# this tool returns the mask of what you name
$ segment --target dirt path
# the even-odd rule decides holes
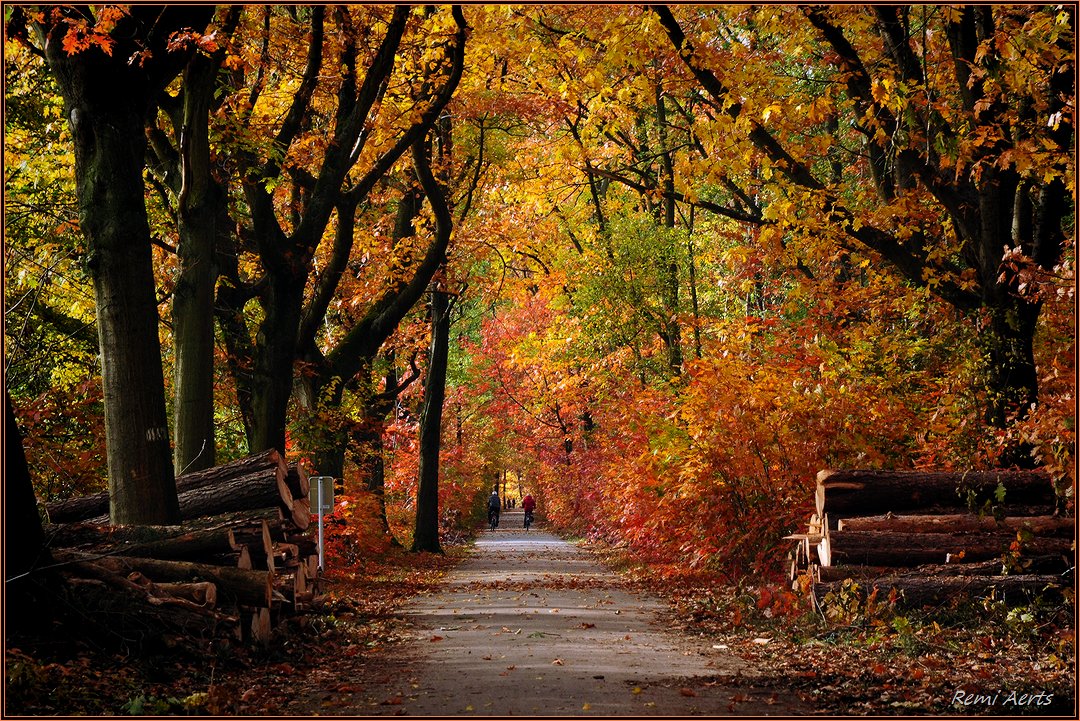
[[[585,551],[535,527],[527,533],[521,529],[521,511],[505,512],[500,530],[483,533],[473,554],[451,573],[441,592],[416,599],[403,610],[409,640],[375,661],[379,667],[375,682],[352,689],[347,699],[324,694],[321,713],[357,715],[626,716],[659,715],[789,715],[809,713],[797,700],[764,690],[726,688],[712,679],[719,675],[750,674],[743,661],[713,647],[715,642],[681,636],[667,628],[662,602],[629,591],[615,574],[601,566]],[[338,677],[323,687],[327,690],[350,679]]]

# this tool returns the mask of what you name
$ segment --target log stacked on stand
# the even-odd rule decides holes
[[[901,607],[940,606],[958,598],[979,599],[993,593],[1008,602],[1022,603],[1039,594],[1070,586],[1075,563],[1075,519],[1058,516],[1054,486],[1045,472],[1014,470],[963,473],[861,470],[819,472],[815,496],[815,510],[808,522],[807,531],[786,537],[796,542],[790,554],[793,587],[810,591],[818,605],[850,578],[868,593],[876,586],[879,600],[893,599]]]
[[[274,623],[317,602],[320,583],[316,542],[303,533],[310,523],[308,475],[296,464],[290,465],[273,449],[224,465],[176,478],[182,523],[176,526],[108,526],[108,493],[46,504],[48,546],[59,569],[73,585],[96,591],[107,589],[129,595],[139,608],[128,615],[158,615],[159,619],[142,618],[144,628],[164,627],[209,638],[227,634],[246,642],[267,647]]]

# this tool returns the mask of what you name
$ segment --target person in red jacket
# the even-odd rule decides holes
[[[522,501],[522,507],[524,511],[524,528],[527,530],[531,524],[533,516],[533,511],[536,505],[535,499],[528,493]]]

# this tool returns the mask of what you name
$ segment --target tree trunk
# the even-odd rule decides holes
[[[441,440],[441,419],[444,400],[449,347],[450,313],[449,295],[439,290],[432,290],[431,317],[432,337],[430,354],[424,388],[424,403],[420,422],[419,475],[416,518],[412,551],[442,552],[438,535],[438,505],[439,455]]]
[[[360,476],[366,480],[366,488],[377,499],[380,521],[383,531],[390,540],[391,545],[400,546],[400,542],[395,538],[389,525],[386,509],[385,492],[385,467],[382,417],[374,420],[369,416],[367,422],[375,426],[369,430],[355,434],[353,443],[358,447],[357,463],[361,469]]]
[[[90,245],[87,265],[94,282],[97,323],[102,362],[111,520],[117,524],[165,524],[179,520],[170,451],[149,228],[143,201],[142,172],[143,144],[141,115],[74,108],[71,113],[86,116],[71,125],[76,139],[77,181],[80,203],[80,223]]]
[[[5,389],[4,456],[5,460],[4,487],[4,554],[5,616],[12,629],[31,628],[38,624],[36,620],[47,607],[42,605],[55,594],[49,592],[43,593],[44,580],[25,575],[37,568],[51,564],[51,557],[44,544],[44,535],[36,504],[35,495],[19,431],[9,396]]]
[[[669,372],[676,377],[681,376],[683,360],[681,328],[678,316],[680,312],[679,293],[679,269],[677,257],[678,246],[674,237],[676,215],[674,195],[675,190],[673,152],[668,145],[666,112],[662,85],[658,81],[655,87],[656,117],[661,167],[661,181],[665,194],[662,204],[663,211],[662,226],[671,233],[663,238],[662,251],[660,259],[664,317],[661,324],[664,330],[663,339],[667,345]]]
[[[179,233],[178,255],[180,267],[173,298],[173,329],[175,364],[174,451],[174,470],[177,475],[213,467],[215,463],[214,414],[214,292],[218,272],[215,253],[216,224],[221,200],[221,190],[211,174],[208,116],[216,87],[218,63],[199,53],[193,58],[185,72],[180,147],[180,190],[178,196]]]
[[[271,448],[285,454],[287,410],[293,387],[293,369],[304,290],[304,277],[272,273],[268,289],[263,300],[263,306],[266,316],[260,326],[258,337],[263,342],[256,346],[251,387],[251,401],[253,416],[253,424],[250,451],[256,452]]]

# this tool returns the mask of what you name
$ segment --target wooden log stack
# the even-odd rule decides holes
[[[107,493],[46,504],[48,545],[62,572],[74,583],[117,589],[143,602],[142,612],[159,615],[162,623],[184,628],[187,633],[201,618],[213,634],[226,633],[242,641],[266,647],[271,642],[273,624],[319,603],[320,580],[316,542],[306,534],[310,521],[308,475],[297,464],[287,464],[276,450],[270,450],[226,464],[176,478],[182,521],[178,526],[109,526]]]
[[[1011,470],[960,473],[911,471],[847,470],[818,473],[813,512],[804,532],[785,537],[795,543],[789,555],[792,587],[809,591],[818,605],[851,578],[868,594],[877,587],[879,599],[891,599],[900,607],[940,606],[961,598],[978,599],[993,593],[1010,603],[1021,603],[1041,593],[1055,593],[1070,584],[1075,565],[1075,519],[1058,515],[1052,480],[1041,471]]]

